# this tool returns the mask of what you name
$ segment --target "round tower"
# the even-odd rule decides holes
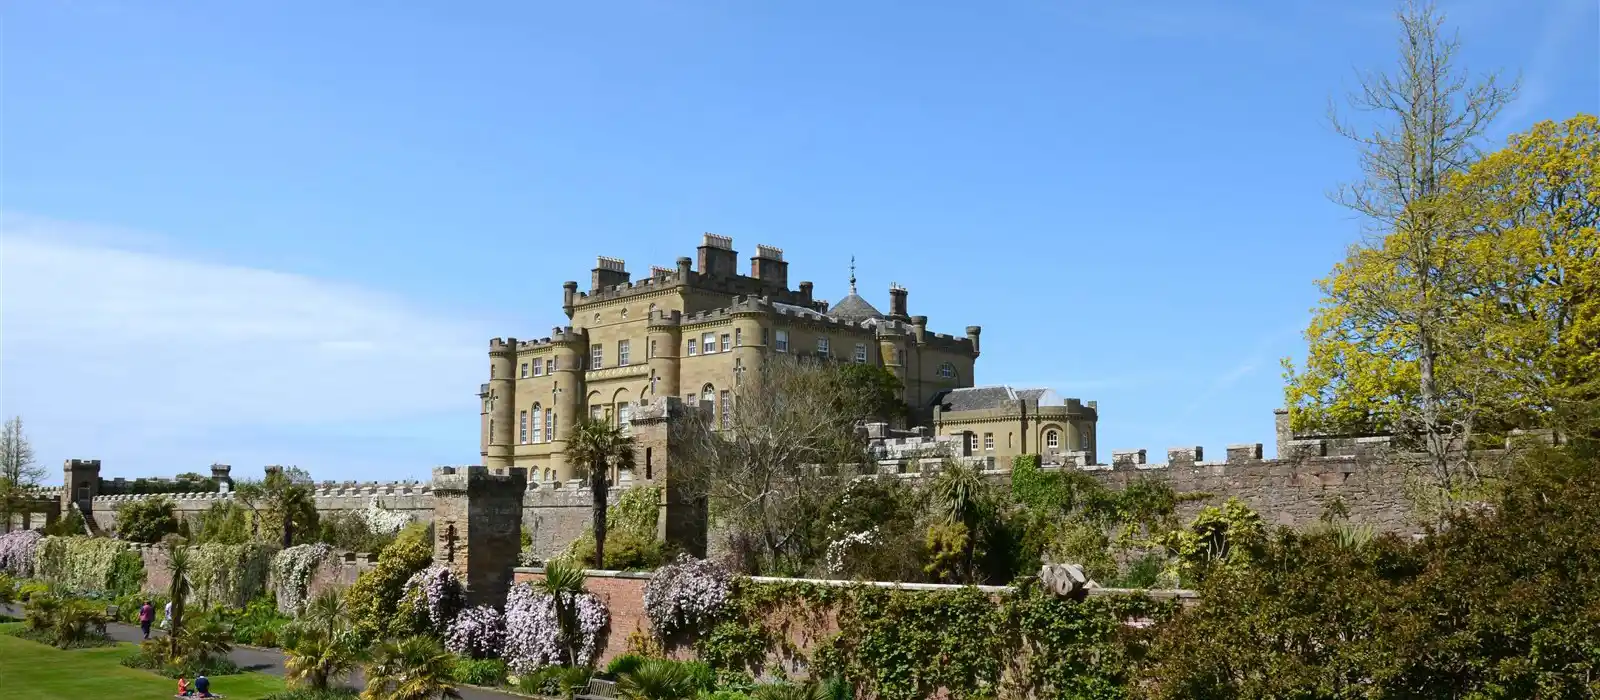
[[[650,372],[649,397],[678,396],[680,391],[679,384],[681,336],[679,326],[681,315],[678,311],[657,310],[651,313],[648,321],[647,332],[649,352],[648,365]]]
[[[734,391],[736,395],[740,386],[755,381],[762,369],[766,348],[761,345],[761,329],[766,310],[771,307],[758,300],[753,302],[749,311],[736,312],[732,318],[736,336],[741,339],[734,349]]]
[[[565,448],[573,427],[581,414],[583,400],[586,394],[583,365],[583,360],[587,346],[587,335],[582,329],[567,327],[556,330],[551,339],[554,349],[553,361],[555,362],[552,403],[554,407],[553,419],[556,425],[552,442],[552,466],[559,480],[565,481],[575,478],[575,471],[566,460]]]
[[[512,437],[514,429],[514,367],[517,342],[515,338],[497,339],[492,339],[489,353],[491,366],[489,386],[489,416],[487,444],[485,454],[485,465],[491,468],[512,466]]]

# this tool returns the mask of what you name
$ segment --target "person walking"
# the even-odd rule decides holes
[[[143,639],[149,640],[151,626],[153,622],[154,610],[152,602],[146,600],[139,610],[138,617],[139,624],[143,635]]]
[[[173,605],[171,601],[168,601],[165,606],[164,611],[164,619],[161,628],[165,630],[170,628],[172,620],[172,609]]]

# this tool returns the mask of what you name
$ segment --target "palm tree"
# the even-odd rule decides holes
[[[617,683],[617,691],[623,700],[685,700],[695,697],[697,690],[693,679],[682,664],[673,661],[651,660],[642,664],[636,670],[622,674]]]
[[[309,601],[301,615],[301,621],[310,629],[319,631],[330,638],[343,629],[348,620],[348,605],[340,590],[332,588],[325,588]]]
[[[173,544],[168,546],[169,556],[168,566],[170,579],[168,595],[172,608],[170,627],[168,631],[168,656],[173,659],[179,658],[181,649],[179,641],[185,601],[191,591],[189,554],[187,548]]]
[[[326,690],[331,682],[344,677],[358,665],[362,658],[361,650],[348,632],[327,633],[320,628],[312,628],[300,635],[292,646],[286,650],[288,657],[285,664],[287,678],[292,684],[304,685],[314,690]]]
[[[196,624],[189,625],[180,636],[174,633],[184,654],[199,661],[203,661],[227,655],[231,651],[232,631],[228,626],[211,617],[204,617]]]
[[[576,663],[578,657],[576,649],[578,627],[576,606],[578,597],[585,592],[585,575],[581,567],[557,559],[547,564],[544,577],[538,584],[539,589],[551,596],[563,644],[567,649],[569,662]]]
[[[930,487],[931,504],[948,525],[960,525],[966,529],[967,541],[962,554],[966,577],[972,576],[980,524],[988,506],[988,485],[984,482],[981,474],[973,467],[951,461],[943,464]]]
[[[431,700],[435,698],[462,698],[449,682],[453,668],[453,658],[438,641],[430,637],[418,635],[397,641],[384,642],[376,649],[372,663],[367,666],[367,686],[361,697],[365,700]]]
[[[634,465],[634,440],[623,427],[591,419],[581,419],[574,427],[566,446],[566,456],[579,470],[586,470],[593,498],[593,534],[595,541],[594,567],[604,569],[604,550],[607,527],[607,502],[610,483],[608,477],[611,469],[632,469]]]

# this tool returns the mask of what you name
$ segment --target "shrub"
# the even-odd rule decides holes
[[[152,639],[143,642],[137,652],[122,659],[120,663],[126,667],[150,671],[168,678],[193,678],[198,675],[217,676],[231,675],[241,673],[241,669],[235,663],[225,656],[195,657],[184,657],[175,661],[170,659],[166,650],[166,640]]]
[[[524,693],[548,697],[572,698],[587,687],[592,675],[589,669],[581,667],[557,666],[549,666],[538,669],[519,678],[517,684],[518,689]]]
[[[447,649],[453,653],[475,659],[488,659],[497,656],[504,645],[506,635],[504,618],[499,610],[491,606],[478,606],[464,611],[450,624],[445,642]]]
[[[37,543],[34,556],[34,574],[39,578],[58,584],[72,591],[102,593],[111,591],[114,585],[113,574],[120,572],[124,576],[129,576],[130,566],[126,564],[119,569],[118,556],[130,549],[128,542],[103,538],[77,537],[52,537],[44,538]]]
[[[311,689],[306,688],[288,690],[270,694],[262,697],[262,700],[355,700],[361,696],[358,691],[348,688]]]
[[[117,508],[117,530],[120,538],[127,541],[145,543],[156,543],[161,541],[164,536],[178,532],[179,525],[174,513],[174,505],[168,498],[158,496],[129,501]]]
[[[107,636],[105,627],[110,620],[103,606],[94,602],[80,599],[65,599],[46,594],[33,596],[25,612],[25,626],[15,634],[29,640],[66,649],[111,645],[115,643]]]
[[[485,658],[481,659],[473,659],[463,658],[456,661],[451,675],[455,681],[467,684],[483,686],[498,686],[506,679],[507,671],[506,665],[502,660]]]
[[[400,536],[380,553],[378,564],[371,569],[362,573],[346,593],[353,628],[368,639],[372,639],[391,629],[405,626],[397,623],[397,611],[404,585],[417,572],[427,567],[432,561],[432,549],[427,528],[421,525],[413,525],[402,532]]]
[[[400,615],[411,620],[414,629],[436,635],[444,634],[455,617],[465,606],[466,600],[464,587],[451,569],[434,564],[410,576],[404,587],[400,604]]]
[[[605,670],[605,675],[613,679],[618,678],[622,675],[636,670],[649,659],[637,654],[624,654],[616,657],[608,664]]]
[[[713,562],[681,555],[673,564],[659,569],[646,587],[643,598],[647,615],[657,633],[667,636],[683,630],[696,629],[717,615],[728,603],[730,575],[725,569]]]
[[[626,700],[687,700],[694,697],[700,689],[696,687],[695,680],[684,665],[666,660],[651,660],[642,664],[636,669],[621,676],[617,683],[618,694]]]
[[[513,586],[507,598],[505,621],[506,630],[505,657],[512,669],[519,674],[562,663],[569,655],[564,645],[553,594],[535,590],[526,583]],[[577,665],[587,665],[594,658],[599,647],[600,636],[609,622],[608,614],[601,600],[589,592],[575,594],[563,593],[576,611],[577,637],[574,641],[573,660]]]
[[[243,607],[265,590],[273,553],[272,548],[259,544],[230,545],[222,544],[205,544],[189,548],[191,565],[190,573],[196,603],[204,607],[215,604]]]
[[[0,534],[0,571],[21,578],[34,576],[35,552],[38,542],[44,537],[39,533],[30,529]]]
[[[273,587],[280,612],[296,616],[300,615],[306,602],[311,578],[322,562],[333,555],[333,548],[323,542],[289,547],[278,552],[273,558],[271,565],[271,575]]]
[[[232,631],[232,638],[236,643],[264,647],[276,647],[282,645],[285,627],[293,620],[279,612],[275,599],[270,594],[255,599],[243,608],[223,608],[213,613],[218,620],[228,625]]]

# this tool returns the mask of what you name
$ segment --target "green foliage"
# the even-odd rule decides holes
[[[336,511],[320,516],[316,540],[330,545],[337,549],[354,552],[380,552],[397,538],[397,534],[374,532],[367,520],[358,511]]]
[[[287,658],[285,663],[286,677],[291,684],[313,690],[325,690],[340,679],[346,677],[365,657],[364,650],[356,636],[346,631],[329,632],[318,627],[302,630],[286,649]]]
[[[53,595],[42,594],[33,596],[25,610],[25,626],[18,632],[18,636],[64,649],[105,646],[113,643],[106,633],[106,626],[111,620],[103,604],[88,600],[58,597]]]
[[[210,614],[231,629],[234,641],[240,644],[263,647],[276,647],[284,644],[284,631],[293,620],[279,612],[274,598],[269,593],[251,600],[244,608],[222,607],[215,610]]]
[[[202,607],[221,605],[243,607],[264,592],[274,550],[262,544],[206,544],[188,548],[191,561],[190,575],[197,604]]]
[[[604,568],[616,570],[649,569],[660,565],[665,559],[662,546],[657,537],[661,486],[639,485],[625,490],[621,493],[616,504],[607,509],[607,529]],[[592,562],[594,555],[594,534],[590,531],[584,533],[569,546],[567,556],[575,561]]]
[[[224,655],[208,656],[186,656],[172,657],[167,653],[165,640],[150,639],[141,644],[138,652],[122,659],[121,664],[126,667],[151,671],[168,678],[194,678],[199,675],[211,677],[239,674],[243,672],[237,664]]]
[[[908,409],[904,399],[904,384],[889,369],[875,364],[848,363],[838,367],[834,377],[845,389],[836,393],[841,399],[840,411],[854,420],[866,419],[890,422],[907,417]]]
[[[83,515],[75,502],[69,504],[62,516],[57,518],[55,522],[49,524],[42,530],[43,534],[51,536],[79,536],[87,534],[86,525]]]
[[[622,674],[617,682],[618,695],[625,700],[688,700],[704,689],[684,664],[668,660],[650,660],[642,663],[636,669]]]
[[[484,659],[456,658],[451,678],[457,682],[481,686],[497,686],[503,683],[507,676],[507,667],[505,661],[498,659]]]
[[[394,542],[380,552],[378,563],[371,569],[361,574],[345,594],[353,627],[359,634],[368,639],[378,639],[402,619],[397,610],[405,583],[411,576],[431,564],[433,553],[427,527],[417,523],[404,529]]]
[[[174,513],[174,504],[166,498],[158,497],[129,501],[120,505],[117,509],[117,531],[120,538],[129,542],[152,543],[160,542],[166,535],[176,533],[179,525]]]
[[[252,513],[247,509],[230,500],[214,503],[190,523],[191,541],[197,544],[242,545],[250,542],[252,535]]]
[[[115,597],[138,593],[142,589],[146,576],[143,558],[139,552],[129,549],[124,549],[115,555],[107,580],[107,587],[105,591],[108,595]]]
[[[634,671],[647,661],[647,657],[637,654],[627,653],[616,657],[605,667],[604,674],[614,680],[624,674]]]
[[[460,694],[449,685],[455,660],[436,639],[424,636],[413,636],[396,641],[384,641],[374,649],[371,662],[366,666],[367,689],[363,695],[388,700],[431,700],[435,698],[460,698]]]
[[[134,562],[139,558],[127,542],[103,538],[50,536],[39,540],[35,552],[35,573],[38,578],[61,586],[74,592],[116,595],[142,583],[143,573],[142,561]]]
[[[262,697],[262,700],[356,700],[359,696],[358,691],[348,688],[332,688],[319,690],[307,688],[298,688],[270,694]]]
[[[582,667],[556,666],[548,666],[535,673],[520,677],[516,686],[524,693],[546,697],[557,697],[570,699],[587,688],[592,675],[590,669]]]
[[[1165,539],[1166,546],[1176,559],[1177,574],[1181,581],[1201,581],[1217,568],[1242,568],[1257,557],[1266,532],[1260,516],[1235,498],[1231,498],[1221,507],[1209,506],[1202,509],[1188,528],[1171,532]]]
[[[313,494],[313,485],[307,472],[297,467],[269,467],[265,478],[259,481],[240,481],[234,490],[235,498],[255,513],[260,535],[284,548],[314,541],[319,533],[319,519]]]

